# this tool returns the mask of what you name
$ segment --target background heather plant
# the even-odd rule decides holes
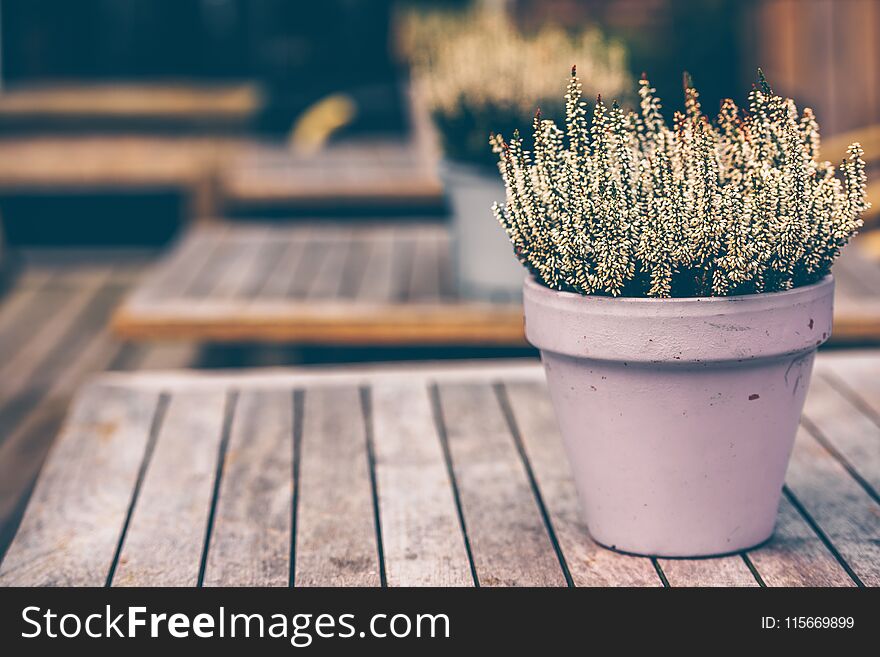
[[[484,5],[464,11],[408,11],[401,19],[401,45],[412,66],[419,90],[431,111],[442,138],[446,155],[454,159],[494,165],[494,157],[486,150],[486,135],[490,132],[508,132],[530,120],[537,102],[549,116],[562,117],[564,107],[555,73],[558,61],[578,61],[591,89],[602,89],[612,94],[624,94],[631,85],[624,48],[619,42],[606,38],[596,26],[573,32],[549,24],[533,32],[520,30],[504,8]]]
[[[565,129],[536,113],[533,124],[534,148],[527,151],[518,132],[508,141],[496,135],[491,140],[507,190],[507,202],[494,208],[521,262],[547,287],[585,294],[664,297],[718,296],[777,291],[812,283],[827,275],[835,258],[862,224],[860,216],[865,209],[865,167],[861,145],[852,144],[838,174],[831,162],[817,160],[820,145],[818,124],[810,108],[799,114],[793,101],[774,94],[759,71],[760,83],[750,92],[748,113],[742,113],[732,100],[725,100],[714,122],[703,115],[697,91],[685,74],[685,106],[669,127],[661,113],[661,105],[647,79],[639,81],[640,112],[624,112],[616,102],[609,107],[599,97],[589,120],[581,84],[573,68],[565,99]]]

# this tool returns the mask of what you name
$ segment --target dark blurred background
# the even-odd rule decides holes
[[[179,153],[123,151],[135,170],[153,157],[152,178],[127,185],[71,183],[69,171],[55,172],[49,158],[76,160],[81,152],[45,141],[52,135],[81,140],[121,133],[149,139],[151,147],[162,136],[250,139],[281,146],[304,111],[328,96],[343,94],[358,108],[355,115],[332,134],[334,139],[406,139],[412,128],[407,108],[407,69],[395,51],[394,16],[402,8],[465,6],[464,0],[324,0],[320,2],[273,0],[0,0],[0,209],[8,243],[101,243],[153,244],[165,242],[192,214],[185,187],[163,172],[195,166],[189,143],[181,143]],[[511,0],[507,5],[525,30],[550,22],[573,28],[593,22],[625,44],[633,76],[646,72],[662,97],[667,113],[681,106],[681,71],[689,70],[702,94],[705,111],[712,112],[728,95],[743,104],[760,65],[777,91],[815,109],[825,138],[880,122],[880,0]],[[240,99],[253,101],[235,116],[141,116],[132,111],[121,116],[8,111],[21,94],[60,86],[88,100],[92,86],[183,84],[186,90],[243,85]],[[64,215],[78,217],[74,226]]]

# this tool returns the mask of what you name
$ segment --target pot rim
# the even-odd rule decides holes
[[[719,296],[681,297],[644,297],[597,295],[588,295],[562,290],[555,290],[545,285],[536,279],[533,274],[528,273],[525,278],[525,286],[534,289],[546,294],[551,294],[561,299],[573,300],[580,299],[588,300],[592,303],[623,304],[631,305],[636,304],[674,304],[678,305],[695,304],[703,305],[708,304],[722,304],[734,302],[742,303],[770,298],[779,299],[786,296],[796,296],[820,290],[832,284],[834,280],[833,274],[829,273],[821,279],[808,285],[804,285],[785,290],[739,295]]]
[[[524,281],[524,313],[526,339],[541,350],[575,357],[628,362],[675,363],[701,363],[751,360],[813,351],[831,336],[834,280],[830,274],[816,283],[784,291],[725,297],[652,298],[595,296],[553,290],[539,283],[529,274]]]

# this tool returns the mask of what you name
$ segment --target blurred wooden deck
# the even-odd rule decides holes
[[[0,553],[6,544],[20,508],[22,496],[29,488],[62,421],[70,399],[85,377],[99,370],[182,367],[195,365],[198,351],[193,345],[143,345],[125,344],[108,333],[107,324],[112,311],[144,269],[150,257],[132,251],[96,264],[62,254],[39,258],[28,264],[7,293],[0,298]]]
[[[417,586],[880,586],[880,357],[875,352],[820,356],[786,478],[776,533],[769,542],[743,553],[712,559],[655,559],[622,555],[596,546],[579,517],[577,499],[539,363],[460,365],[453,366],[242,373],[121,373],[104,375],[83,389],[41,475],[17,535],[0,567],[0,584],[26,586]]]
[[[204,226],[190,232],[125,302],[113,318],[117,334],[134,340],[181,339],[224,342],[245,340],[313,344],[525,345],[521,305],[515,300],[475,301],[458,296],[452,269],[448,231],[443,225],[348,227],[318,225]],[[880,342],[880,240],[864,237],[849,246],[833,269],[837,280],[833,343]]]

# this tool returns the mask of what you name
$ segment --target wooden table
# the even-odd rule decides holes
[[[524,344],[520,303],[514,302],[467,301],[458,297],[449,259],[448,231],[441,225],[354,226],[313,224],[288,226],[202,226],[185,237],[117,311],[112,324],[118,335],[132,339],[193,339],[218,342],[267,341],[321,344]]]
[[[220,342],[253,341],[294,342],[304,344],[470,344],[524,346],[522,311],[518,300],[475,301],[459,297],[450,263],[448,230],[441,225],[353,226],[317,224],[299,225],[202,226],[189,233],[120,308],[113,319],[116,333],[129,339],[187,339]],[[852,244],[835,268],[838,284],[833,342],[880,341],[880,256],[880,240]]]
[[[788,473],[775,537],[767,544],[742,554],[701,560],[654,559],[621,555],[594,545],[579,518],[576,496],[539,365],[534,361],[355,370],[281,370],[239,374],[167,373],[104,374],[82,390],[42,472],[15,539],[0,566],[1,585],[326,585],[335,586],[470,585],[809,586],[880,586],[880,352],[851,352],[819,359]]]

